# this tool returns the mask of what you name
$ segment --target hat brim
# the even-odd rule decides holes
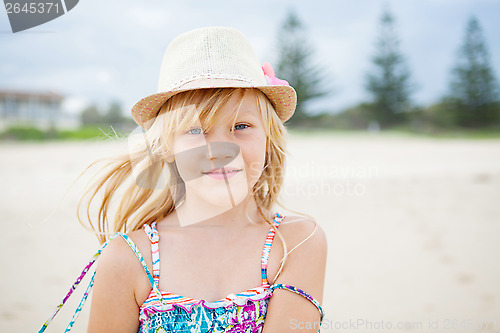
[[[284,122],[292,116],[295,110],[297,102],[297,97],[294,88],[290,86],[280,85],[253,86],[246,81],[230,79],[203,79],[189,82],[174,90],[156,93],[143,98],[134,105],[131,111],[132,117],[137,124],[145,129],[149,129],[163,104],[171,97],[179,93],[196,89],[223,88],[254,88],[258,89],[264,93],[272,103],[279,118]]]

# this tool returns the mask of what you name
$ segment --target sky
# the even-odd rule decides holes
[[[500,74],[500,0],[270,0],[236,1],[222,0],[204,1],[187,0],[181,1],[149,0],[145,2],[125,0],[84,0],[63,16],[23,32],[12,33],[5,9],[0,9],[0,89],[31,91],[55,91],[65,96],[63,110],[74,113],[93,103],[105,109],[111,101],[120,101],[125,113],[141,98],[157,92],[158,74],[164,52],[170,41],[181,33],[204,26],[227,26],[236,28],[248,37],[260,61],[277,64],[276,44],[279,28],[290,9],[294,10],[304,25],[315,55],[313,60],[325,70],[333,93],[312,103],[310,107],[313,112],[327,111],[337,112],[364,101],[368,101],[370,97],[364,89],[365,77],[372,67],[371,58],[374,54],[380,16],[384,8],[389,8],[396,20],[396,27],[401,43],[401,50],[411,71],[414,88],[412,98],[415,104],[425,106],[434,103],[447,92],[451,69],[456,62],[458,49],[462,43],[468,19],[473,15],[477,18],[486,38],[492,66],[498,79]]]

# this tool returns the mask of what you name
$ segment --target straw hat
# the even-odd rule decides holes
[[[210,27],[198,29],[182,34],[172,41],[165,52],[160,71],[158,89],[158,93],[145,97],[134,105],[131,112],[134,120],[141,127],[148,129],[152,124],[161,107],[170,97],[181,92],[195,89],[212,88],[257,88],[267,96],[273,105],[279,117],[283,122],[287,120],[293,115],[296,105],[296,92],[286,81],[276,78],[271,66],[267,63],[262,68],[247,38],[236,29],[223,27]]]

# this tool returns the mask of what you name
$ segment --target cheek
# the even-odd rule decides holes
[[[204,145],[197,144],[193,144],[193,142],[188,142],[181,140],[179,140],[173,145],[174,161],[177,167],[179,173],[184,182],[186,182],[198,178],[201,174],[201,170],[202,162],[205,157],[207,149]]]
[[[191,138],[180,138],[175,140],[173,144],[173,148],[174,154],[177,153],[181,153],[201,146],[206,145],[206,141],[203,136],[198,137],[200,138],[195,137]]]
[[[247,175],[249,179],[253,180],[257,180],[260,176],[263,170],[265,164],[266,146],[265,140],[261,141],[255,142],[248,147],[244,153],[244,158],[247,165]]]

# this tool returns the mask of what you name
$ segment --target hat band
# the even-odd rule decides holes
[[[210,74],[197,75],[186,78],[175,83],[171,85],[169,84],[163,85],[169,88],[163,89],[159,88],[158,92],[168,91],[172,91],[188,89],[197,89],[193,83],[196,82],[202,84],[199,88],[218,88],[231,87],[230,83],[236,84],[235,88],[236,87],[251,87],[260,86],[255,81],[251,80],[246,77],[238,75],[216,74],[212,74],[208,73]],[[226,82],[229,84],[224,84]],[[218,85],[222,84],[222,86]]]

